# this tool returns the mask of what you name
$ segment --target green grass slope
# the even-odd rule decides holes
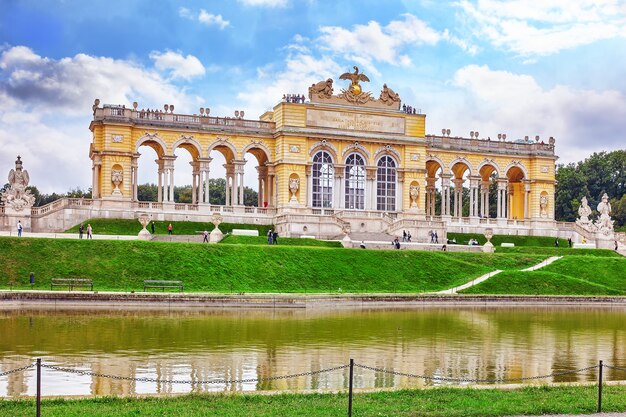
[[[94,234],[113,235],[131,235],[136,236],[142,228],[138,220],[130,219],[113,219],[93,218],[82,223],[86,228],[87,224],[91,224]],[[207,222],[165,221],[155,221],[155,234],[168,234],[167,227],[171,222],[174,235],[194,235],[205,230],[212,231],[214,227],[213,223]],[[261,225],[239,224],[223,223],[219,226],[222,233],[228,233],[235,229],[258,230],[261,236],[266,235],[269,229],[273,229],[273,225]],[[65,233],[69,233],[78,234],[79,224],[65,231]],[[146,227],[150,232],[150,224]]]
[[[538,263],[542,258],[529,255],[465,254],[413,251],[378,251],[307,247],[288,247],[284,245],[215,245],[164,242],[5,238],[0,238],[0,287],[28,288],[28,276],[31,271],[36,273],[36,288],[47,289],[52,277],[72,278],[84,277],[94,279],[95,290],[111,290],[128,291],[142,289],[144,279],[181,279],[188,291],[243,292],[338,292],[411,292],[435,291],[454,287],[497,268],[522,267]]]
[[[499,247],[501,243],[514,243],[516,247],[519,246],[546,247],[554,247],[555,238],[551,237],[531,236],[498,235],[494,235],[491,241],[495,246]],[[470,239],[477,239],[480,245],[482,245],[487,241],[483,234],[473,233],[448,233],[448,239],[456,239],[457,243],[462,244],[467,244]],[[559,247],[566,248],[568,245],[567,239],[559,239]]]
[[[539,254],[547,256],[582,256],[605,257],[614,257],[619,258],[622,256],[614,251],[605,249],[576,249],[564,247],[554,248],[556,247],[536,247],[528,246],[524,247],[520,246],[521,247],[496,247],[496,253],[519,254]]]
[[[541,269],[532,272],[512,271],[505,271],[482,283],[464,290],[463,293],[474,294],[513,294],[536,295],[626,295],[626,258],[608,258],[589,256],[579,256],[572,255],[563,258]]]
[[[341,248],[343,247],[340,241],[329,241],[313,239],[291,238],[278,237],[278,245],[297,246],[305,246],[324,247]],[[228,235],[219,243],[222,244],[253,245],[267,245],[267,236],[242,236]]]

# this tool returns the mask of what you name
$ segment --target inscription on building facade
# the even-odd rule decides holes
[[[307,109],[307,127],[319,127],[361,131],[400,134],[405,134],[405,123],[404,118],[357,113],[334,111],[329,111],[313,109]]]

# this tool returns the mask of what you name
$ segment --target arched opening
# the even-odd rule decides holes
[[[525,186],[524,182],[525,176],[523,170],[517,166],[513,166],[508,170],[506,174],[508,181],[507,206],[508,208],[507,217],[514,220],[523,219],[526,217],[525,200]]]
[[[245,151],[244,158],[246,162],[244,166],[244,176],[245,186],[243,191],[244,195],[244,206],[268,207],[270,198],[268,185],[269,181],[267,162],[269,162],[269,157],[264,149],[257,147],[251,147]]]
[[[357,153],[352,153],[346,158],[345,169],[345,208],[353,210],[365,210],[365,193],[366,181],[365,162],[363,157]]]
[[[377,165],[377,210],[382,211],[396,211],[397,166],[395,161],[390,155],[384,155],[378,160]]]
[[[453,197],[453,208],[451,214],[452,216],[457,218],[469,216],[469,188],[465,186],[470,182],[467,181],[470,174],[470,169],[468,165],[462,162],[457,162],[451,167],[452,177],[451,186],[453,190],[451,193]]]
[[[313,156],[312,175],[312,207],[329,208],[333,207],[333,195],[334,165],[331,155],[326,151],[319,151]]]
[[[426,216],[440,216],[442,212],[441,198],[443,167],[437,160],[429,160],[426,163],[427,178],[426,176]]]
[[[493,165],[487,164],[480,167],[479,174],[481,178],[480,189],[480,194],[479,217],[484,218],[495,218],[497,214],[497,183],[498,173],[496,169]]]
[[[223,154],[219,150],[214,150],[209,153],[210,162],[209,163],[209,204],[214,205],[226,205],[226,168],[223,166],[226,164],[226,160]]]
[[[197,203],[197,176],[199,169],[198,159],[200,155],[198,149],[194,146],[187,143],[183,143],[175,148],[173,153],[175,157],[172,164],[176,174],[174,177],[174,202],[192,204]]]
[[[148,140],[140,143],[137,149],[136,170],[137,168],[137,180],[135,194],[135,200],[147,202],[162,202],[162,196],[158,189],[159,181],[159,175],[163,168],[163,156],[165,152],[161,145],[155,141]]]

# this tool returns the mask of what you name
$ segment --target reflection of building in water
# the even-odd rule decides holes
[[[94,339],[84,346],[76,340],[76,350],[54,353],[54,346],[39,342],[52,356],[43,363],[117,376],[191,381],[187,384],[142,382],[65,374],[44,369],[44,395],[92,394],[97,395],[126,395],[151,393],[247,391],[260,390],[322,390],[345,389],[348,384],[348,369],[294,378],[236,383],[207,384],[202,381],[256,379],[311,372],[346,364],[351,357],[360,364],[412,374],[467,379],[503,379],[524,378],[577,369],[596,365],[599,358],[621,367],[626,367],[626,331],[621,326],[624,314],[606,310],[576,310],[506,309],[492,310],[470,309],[455,310],[449,309],[406,313],[367,312],[324,314],[310,313],[277,315],[277,319],[259,320],[264,313],[255,313],[245,319],[237,312],[231,315],[239,325],[236,331],[233,322],[221,316],[187,321],[184,326],[190,333],[176,333],[182,318],[177,316],[166,317],[159,327],[167,334],[176,334],[176,348],[164,345],[163,339],[147,337],[141,326],[151,326],[155,320],[151,317],[129,323],[130,318],[108,319],[114,339],[106,346],[117,346],[117,351],[93,350]],[[355,368],[355,386],[359,388],[410,387],[448,384]],[[33,369],[0,378],[0,395],[33,395],[35,385]],[[26,337],[35,337],[22,326],[2,327],[8,320],[1,320],[0,333],[10,335],[18,346],[37,346]],[[25,351],[17,357],[0,353],[0,373],[32,363]],[[557,378],[554,382],[594,380],[597,372],[593,371]],[[207,347],[193,338],[198,332],[190,328],[200,328],[203,335],[210,334],[219,339],[216,344]],[[131,327],[143,344],[134,345],[122,329]],[[626,375],[605,370],[606,377],[625,379]],[[0,341],[0,352],[12,351]],[[85,323],[87,329],[95,323],[95,318]],[[249,334],[256,328],[263,328],[259,333]],[[333,337],[319,336],[325,332]]]

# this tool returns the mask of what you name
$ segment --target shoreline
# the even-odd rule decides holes
[[[245,294],[205,293],[157,293],[136,292],[132,293],[116,292],[86,291],[76,292],[17,290],[0,290],[0,307],[34,307],[57,306],[102,307],[106,306],[125,307],[226,308],[240,309],[259,308],[302,309],[354,307],[374,308],[379,307],[418,307],[431,306],[436,307],[473,306],[595,306],[626,307],[626,296],[548,296],[526,295],[469,295],[447,294],[384,294],[380,293],[352,294],[305,294],[267,293]]]

